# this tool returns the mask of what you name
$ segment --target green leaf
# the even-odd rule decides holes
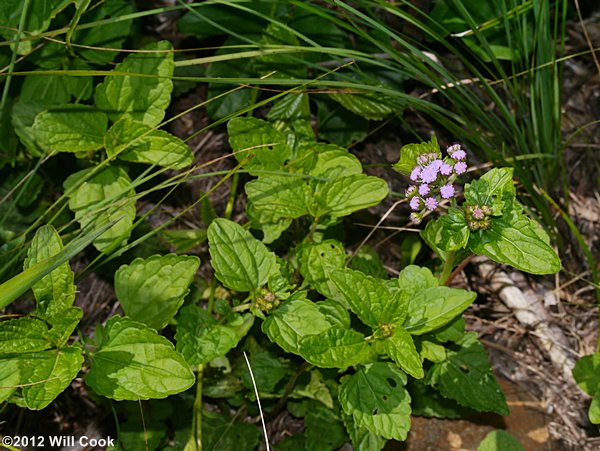
[[[368,245],[365,245],[358,250],[353,256],[349,266],[350,268],[361,272],[372,277],[382,279],[387,279],[388,275],[386,270],[377,251]]]
[[[0,354],[22,353],[42,351],[51,347],[51,343],[46,338],[48,328],[45,322],[39,319],[23,317],[0,322]]]
[[[465,185],[465,200],[472,205],[487,205],[492,207],[494,217],[502,214],[503,201],[501,202],[504,192],[515,194],[515,189],[513,185],[513,168],[494,168],[472,183]]]
[[[488,433],[477,449],[477,451],[525,451],[525,449],[521,443],[513,436],[504,430],[495,430]]]
[[[399,288],[411,298],[413,298],[417,292],[421,291],[428,288],[434,288],[438,286],[439,282],[437,278],[432,273],[428,268],[414,265],[407,265],[400,273],[396,281]]]
[[[392,439],[404,441],[410,428],[410,397],[407,391],[403,388],[407,380],[406,375],[394,365],[389,363],[379,362],[367,365],[359,370],[353,375],[343,379],[339,390],[339,401],[345,413],[352,416],[357,426],[362,427],[387,439]]]
[[[231,418],[226,414],[222,414],[215,412],[202,412],[202,449],[209,450],[226,450],[249,451],[255,450],[259,443],[261,434],[259,429],[254,425],[242,422],[241,419]]]
[[[275,253],[269,252],[264,244],[255,238],[238,224],[226,219],[218,218],[211,223],[208,229],[209,250],[211,257],[211,264],[218,279],[228,288],[242,292],[252,291],[265,285],[270,277],[277,272],[277,267]]]
[[[255,381],[259,393],[271,393],[275,390],[275,386],[286,376],[286,365],[273,354],[265,351],[261,351],[254,353],[250,353],[248,357],[254,378],[254,383],[251,377],[248,369],[245,363],[241,369],[241,378],[245,387],[252,390]]]
[[[256,70],[262,73],[276,72],[275,77],[280,78],[302,79],[306,77],[307,73],[307,67],[301,56],[297,56],[293,54],[277,53],[273,54],[265,54],[259,57],[255,60]],[[259,45],[269,48],[274,46],[278,47],[283,45],[292,46],[300,46],[297,36],[288,29],[284,28],[280,23],[272,22],[266,28],[261,36]]]
[[[331,281],[330,275],[332,271],[343,268],[345,264],[346,253],[342,243],[336,240],[330,239],[317,244],[300,244],[297,249],[298,263],[300,272],[306,281],[320,293],[327,297],[335,298],[337,291]]]
[[[370,347],[366,341],[364,335],[351,329],[347,329],[336,326],[332,327],[318,334],[305,337],[300,340],[300,354],[307,361],[312,364],[322,368],[343,368],[365,362],[370,358]]]
[[[338,417],[335,412],[319,403],[310,401],[305,418],[306,451],[331,451],[339,449],[347,440],[347,435],[344,426]]]
[[[455,419],[471,417],[477,414],[475,410],[462,406],[452,399],[445,398],[438,391],[426,384],[425,380],[419,380],[413,379],[409,381],[408,390],[412,398],[411,406],[413,415],[418,416]]]
[[[115,289],[116,295],[124,311],[132,320],[143,323],[157,330],[164,328],[175,315],[183,303],[189,287],[200,264],[200,260],[194,256],[179,256],[170,254],[165,256],[155,255],[145,259],[137,258],[128,265],[121,266],[115,274]]]
[[[13,106],[11,112],[11,119],[14,130],[21,142],[25,147],[30,155],[38,157],[43,155],[44,151],[37,142],[36,136],[33,130],[33,126],[36,116],[47,108],[47,105],[40,101],[26,101],[20,98]]]
[[[100,251],[106,249],[117,239],[124,243],[129,237],[136,212],[135,205],[134,191],[131,185],[131,181],[125,170],[120,167],[108,166],[74,188],[77,183],[93,169],[85,169],[69,176],[63,184],[69,198],[69,207],[75,214],[75,218],[81,225],[82,229],[97,228],[115,221],[118,221],[95,240],[93,244]]]
[[[182,253],[187,252],[203,243],[207,240],[207,229],[170,229],[170,230],[161,230],[161,237],[165,239],[174,249],[175,253]]]
[[[430,142],[424,142],[417,144],[413,143],[403,146],[400,150],[400,158],[398,162],[392,166],[393,168],[404,175],[409,175],[417,165],[417,157],[422,154],[434,153],[440,159],[442,155],[440,151],[436,136],[432,135]]]
[[[407,312],[407,301],[401,294],[399,290],[391,290],[384,280],[376,279],[366,275],[361,272],[349,269],[343,269],[331,273],[331,279],[338,290],[340,298],[349,305],[351,309],[359,318],[364,323],[373,328],[377,328],[384,324],[396,324],[400,325],[404,322]]]
[[[174,346],[165,338],[157,334],[154,330],[126,318],[115,316],[108,321],[101,334],[102,340],[97,350],[91,355],[92,366],[85,378],[86,383],[98,394],[116,400],[140,400],[154,398],[163,398],[183,391],[194,385],[195,377],[182,355],[175,351]]]
[[[434,342],[426,340],[422,340],[420,343],[420,353],[423,358],[435,363],[439,363],[445,361],[447,357],[446,351],[444,346]]]
[[[78,307],[70,307],[61,311],[50,318],[49,321],[53,328],[48,332],[47,337],[56,347],[60,348],[64,346],[77,326],[83,316],[83,310]]]
[[[267,116],[268,120],[272,123],[273,127],[282,132],[286,137],[287,146],[291,149],[298,150],[299,145],[315,141],[315,135],[312,127],[309,97],[307,93],[292,92],[274,102]],[[293,152],[291,158],[295,157],[296,152]]]
[[[285,218],[294,219],[302,216],[308,214],[306,204],[310,196],[310,191],[306,182],[303,178],[291,175],[289,176],[264,176],[246,183],[245,190],[249,200],[258,217],[259,221],[266,216],[266,222],[273,222]]]
[[[508,415],[509,411],[505,398],[491,370],[485,349],[479,342],[476,333],[472,332],[466,334],[462,340],[456,344],[460,347],[456,350],[451,348],[447,350],[448,357],[446,361],[434,364],[428,373],[426,382],[440,391],[443,396],[456,400],[461,405],[472,408],[478,411],[486,411],[495,412],[501,415]]]
[[[600,391],[598,391],[592,400],[590,406],[588,414],[589,419],[592,424],[600,424]]]
[[[317,306],[322,313],[326,316],[328,321],[332,324],[344,328],[350,328],[351,320],[348,310],[339,302],[331,299],[327,299],[324,301],[320,301],[316,303]]]
[[[250,315],[244,316],[236,314],[224,324],[217,321],[205,310],[195,305],[189,305],[182,308],[178,317],[175,337],[177,350],[182,354],[190,365],[206,364],[218,357],[223,356],[237,345],[253,324],[254,317]]]
[[[299,348],[300,342],[304,337],[321,333],[332,327],[326,316],[320,311],[316,304],[305,298],[305,293],[298,292],[293,295],[271,314],[267,318],[262,325],[262,330],[269,338],[272,342],[276,343],[283,349],[288,352],[296,354],[300,354]]]
[[[435,246],[447,252],[460,250],[468,244],[470,234],[465,215],[463,210],[453,207],[449,207],[447,214],[434,221],[440,223],[437,229],[439,233],[431,233],[430,236],[436,236],[435,242]],[[436,227],[431,220],[427,225],[425,229]],[[426,231],[425,233],[430,233]]]
[[[572,371],[575,380],[581,389],[591,396],[593,396],[600,391],[600,353],[597,353],[581,357],[576,363]]]
[[[292,391],[291,397],[303,397],[316,400],[320,402],[329,409],[333,409],[334,405],[331,393],[324,380],[322,373],[317,369],[313,369],[310,373],[310,382],[303,387],[297,387]]]
[[[117,157],[123,160],[132,162],[153,164],[174,169],[181,169],[187,167],[193,162],[194,156],[186,144],[178,138],[163,130],[154,130],[149,126],[141,122],[126,117],[113,124],[104,137],[104,144],[106,148],[107,155],[111,158]]]
[[[416,348],[410,333],[401,327],[396,327],[393,332],[392,336],[385,338],[378,343],[378,349],[382,350],[397,363],[400,368],[415,378],[420,379],[424,377],[422,360]]]
[[[0,357],[0,403],[4,403],[15,391],[18,387],[21,379],[19,360],[18,358],[6,358]]]
[[[83,362],[82,350],[79,344],[55,350],[26,354],[20,357],[21,371],[22,393],[25,403],[30,410],[41,410],[47,406],[61,393],[65,390],[77,375]]]
[[[103,139],[107,128],[108,118],[104,113],[85,105],[63,105],[41,113],[36,116],[32,129],[38,144],[44,148],[61,152],[85,152],[99,150],[103,145]]]
[[[287,145],[285,136],[266,121],[260,119],[249,117],[235,117],[229,121],[227,126],[228,130],[230,144],[235,153],[235,157],[240,163],[244,162],[243,166],[250,171],[251,174],[258,175],[254,170],[260,170],[273,171],[280,170],[286,160],[290,157],[291,153],[290,149]]]
[[[95,99],[97,107],[106,112],[114,122],[125,117],[142,122],[151,127],[158,125],[164,117],[165,111],[169,104],[173,85],[171,78],[173,74],[174,66],[172,47],[168,40],[146,45],[142,50],[158,50],[154,52],[132,53],[113,69],[114,75],[106,78],[104,82],[96,87]],[[119,75],[127,72],[131,75]]]
[[[369,121],[361,116],[353,113],[336,103],[324,98],[319,98],[316,102],[318,107],[317,116],[319,125],[318,130],[320,138],[330,141],[334,144],[344,147],[351,145],[354,142],[363,140],[367,136],[369,129]]]
[[[505,205],[501,217],[492,219],[490,230],[485,230],[480,235],[471,234],[469,245],[474,253],[482,254],[499,263],[508,264],[520,270],[534,274],[552,274],[558,272],[561,267],[560,259],[551,247],[549,237],[540,225],[522,213],[522,208],[512,196],[504,196]]]
[[[328,95],[345,108],[355,114],[371,120],[381,120],[393,113],[395,109],[380,99],[368,94],[360,93],[355,94],[343,93],[332,93]]]
[[[356,211],[364,209],[376,205],[384,199],[389,193],[387,182],[379,178],[369,176],[362,174],[359,174],[336,179],[330,182],[325,182],[319,186],[315,194],[315,201],[323,210],[334,218],[346,216]]]
[[[312,176],[334,179],[345,176],[358,175],[362,173],[362,166],[358,158],[353,155],[346,150],[333,145],[316,144],[313,148],[317,153],[316,160],[314,165],[309,172]]]
[[[406,322],[403,326],[413,335],[420,335],[442,327],[463,312],[476,298],[476,293],[463,290],[444,287],[439,287],[435,288],[428,288],[418,291],[411,300],[408,305],[408,312]]]
[[[62,311],[72,306],[75,299],[75,292],[74,275],[67,261],[44,277],[32,287],[37,304],[36,315],[46,319],[51,318]],[[38,229],[31,243],[24,265],[25,270],[32,266],[58,254],[64,249],[61,238],[52,225],[44,225]]]
[[[358,451],[379,451],[384,448],[386,441],[378,434],[372,432],[366,428],[357,426],[352,416],[343,415],[343,421],[352,443],[353,450]]]

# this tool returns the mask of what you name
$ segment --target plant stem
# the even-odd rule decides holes
[[[188,441],[184,449],[186,451],[202,451],[202,385],[203,369],[204,365],[198,365],[197,370],[196,395],[193,407],[193,415],[190,439]]]
[[[444,285],[448,279],[454,267],[455,254],[454,250],[447,253],[442,272],[439,277],[440,284]]]
[[[231,219],[235,202],[236,197],[239,178],[239,174],[237,172],[233,174],[229,198],[227,203],[226,208],[224,215],[225,219]]]

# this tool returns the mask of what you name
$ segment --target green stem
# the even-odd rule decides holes
[[[439,277],[440,282],[441,286],[445,284],[453,270],[454,266],[455,257],[456,255],[454,251],[451,251],[447,253],[442,272]]]
[[[186,451],[202,451],[202,389],[203,365],[198,365],[197,371],[196,394],[193,409],[193,418],[190,438],[187,443],[184,449]]]
[[[229,197],[224,215],[225,219],[231,219],[232,213],[233,215],[233,210],[237,193],[237,189],[239,180],[239,175],[237,172],[233,174]]]

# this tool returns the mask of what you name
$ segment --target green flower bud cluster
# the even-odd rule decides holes
[[[265,288],[258,289],[258,292],[255,301],[255,305],[256,309],[266,312],[269,312],[275,308],[280,305],[280,301],[275,294],[271,291]]]
[[[477,205],[467,205],[465,208],[467,222],[468,226],[471,231],[482,230],[486,230],[490,228],[491,224],[491,218],[492,212],[491,208],[487,205]]]

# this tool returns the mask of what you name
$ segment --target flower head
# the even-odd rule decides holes
[[[452,167],[450,164],[444,163],[440,166],[440,168],[439,170],[442,175],[447,176],[451,174],[452,172]]]
[[[467,167],[466,163],[461,161],[461,162],[456,163],[454,166],[454,170],[457,175],[458,175],[462,174],[466,172]]]
[[[421,205],[421,200],[420,198],[415,196],[416,197],[411,198],[410,202],[410,206],[412,210],[419,210]]]
[[[455,151],[452,155],[452,159],[459,161],[464,160],[466,157],[466,152],[463,150],[462,149]]]
[[[445,184],[447,185],[443,185],[440,189],[440,193],[443,199],[449,199],[454,196],[455,192],[455,189],[452,184]]]
[[[461,150],[461,148],[460,144],[457,143],[447,147],[447,153],[452,157],[455,152]]]
[[[413,181],[417,181],[421,174],[421,168],[420,166],[416,166],[412,171],[410,175],[410,179]]]
[[[421,178],[422,182],[427,183],[431,183],[435,181],[437,177],[438,171],[438,169],[433,165],[431,164],[427,166],[421,171]]]
[[[413,197],[417,192],[417,188],[415,185],[411,185],[406,189],[405,194],[405,196],[408,198]]]
[[[437,208],[438,204],[437,200],[435,198],[431,197],[430,197],[426,199],[425,199],[424,203],[426,208],[431,211],[435,210]]]
[[[424,196],[425,196],[430,193],[430,188],[428,184],[423,184],[419,186],[418,191],[419,195]]]

